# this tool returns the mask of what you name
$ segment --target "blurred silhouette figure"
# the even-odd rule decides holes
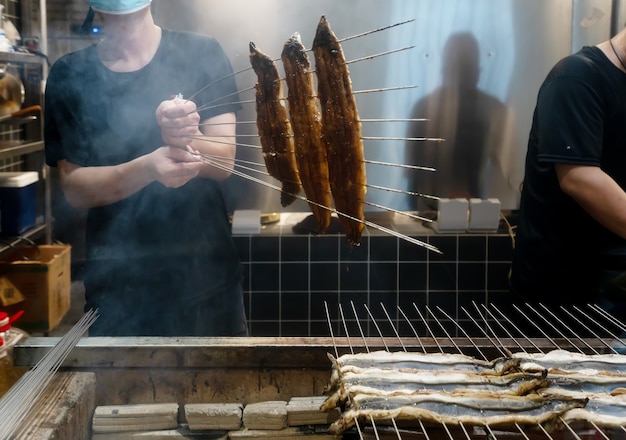
[[[406,150],[406,164],[434,167],[437,172],[412,171],[409,179],[411,191],[447,198],[482,198],[493,197],[488,190],[496,172],[503,173],[499,170],[497,153],[503,143],[507,111],[506,106],[496,98],[485,93],[477,88],[480,73],[478,41],[471,33],[465,32],[452,35],[445,44],[442,68],[443,83],[430,94],[420,99],[414,107],[411,118],[428,118],[426,122],[416,121],[409,128],[409,137],[425,137],[444,138],[443,142],[428,141],[424,142],[409,141]],[[437,209],[437,200],[418,198],[416,209],[421,210]]]

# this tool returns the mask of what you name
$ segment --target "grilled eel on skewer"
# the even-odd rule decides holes
[[[302,188],[295,159],[295,155],[291,131],[291,125],[287,116],[287,111],[282,102],[282,86],[277,68],[273,60],[260,50],[250,41],[250,61],[258,79],[256,86],[256,102],[257,124],[263,156],[268,173],[282,183],[281,206],[286,207],[295,201]]]
[[[366,189],[366,179],[363,146],[361,136],[361,125],[354,96],[352,92],[351,79],[341,45],[330,27],[326,19],[323,15],[319,22],[312,47],[316,64],[316,72],[318,80],[318,94],[322,116],[322,138],[327,149],[330,185],[336,210],[340,214],[339,218],[344,228],[348,242],[353,245],[359,245],[364,227],[364,205]]]
[[[317,222],[317,230],[319,234],[326,231],[330,224],[332,200],[328,174],[328,165],[325,146],[322,141],[322,130],[319,109],[315,96],[310,63],[308,56],[298,33],[294,33],[290,39],[285,43],[281,56],[284,67],[288,92],[289,113],[294,136],[294,144],[296,155],[296,161],[302,184],[312,212]]]

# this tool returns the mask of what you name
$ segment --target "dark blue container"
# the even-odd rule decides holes
[[[0,172],[0,235],[18,235],[35,226],[36,220],[36,204],[38,172]]]

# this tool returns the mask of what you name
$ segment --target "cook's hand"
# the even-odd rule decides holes
[[[183,149],[171,146],[164,146],[147,155],[148,161],[148,171],[154,180],[161,182],[164,186],[172,188],[179,188],[198,175],[203,164],[199,155],[193,153],[191,149]]]
[[[198,127],[200,121],[200,117],[196,110],[196,105],[194,102],[179,98],[163,101],[158,107],[156,111],[156,119],[161,128],[163,142],[167,145],[185,149],[184,148],[191,143],[193,137],[201,134]]]

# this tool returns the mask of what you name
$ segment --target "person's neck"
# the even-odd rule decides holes
[[[605,42],[598,45],[599,48],[603,50],[605,54],[617,68],[626,73],[626,30],[623,30]]]
[[[153,58],[159,46],[161,38],[161,28],[154,23],[149,8],[132,14],[116,16],[109,15],[104,18],[104,24],[105,38],[98,44],[98,51],[101,61],[110,69],[117,72],[130,72],[138,70],[147,65]]]

